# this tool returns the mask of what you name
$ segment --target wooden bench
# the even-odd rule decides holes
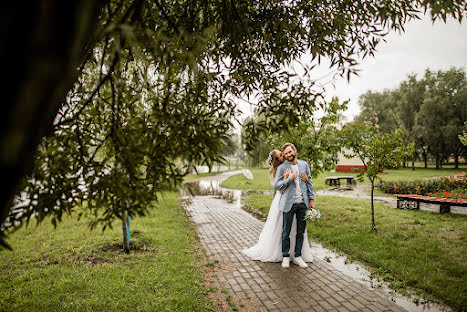
[[[340,180],[345,180],[347,181],[347,185],[355,185],[356,183],[356,182],[353,176],[327,176],[329,177],[325,177],[325,183],[326,185],[335,186],[340,186]]]
[[[397,198],[397,208],[401,209],[405,209],[420,210],[438,213],[448,213],[463,214],[467,214],[467,199],[445,198],[440,198],[421,195],[409,194],[394,194]]]

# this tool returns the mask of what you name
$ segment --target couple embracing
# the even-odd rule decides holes
[[[306,222],[305,218],[308,209],[315,208],[313,188],[310,169],[306,161],[296,159],[297,151],[293,143],[285,143],[280,150],[273,150],[270,154],[269,161],[270,167],[270,179],[273,184],[275,195],[272,203],[263,229],[256,245],[243,251],[247,255],[254,260],[259,260],[263,262],[282,262],[282,267],[289,267],[290,259],[301,267],[307,267],[307,262],[312,262],[313,258],[306,233]]]

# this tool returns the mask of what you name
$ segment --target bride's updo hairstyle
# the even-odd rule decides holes
[[[270,166],[269,175],[269,179],[270,177],[271,184],[273,184],[275,180],[275,176],[278,166],[283,163],[281,162],[279,157],[281,153],[279,150],[275,149],[269,153],[268,161],[267,159],[267,161]]]

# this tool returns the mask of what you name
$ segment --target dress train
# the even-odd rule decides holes
[[[282,211],[279,210],[279,203],[281,195],[280,191],[276,191],[275,195],[270,208],[266,222],[260,235],[257,243],[253,246],[247,249],[242,252],[254,260],[259,260],[263,262],[282,262],[282,225],[283,221]],[[311,251],[306,230],[305,229],[302,251],[302,258],[305,262],[309,262],[313,261],[313,257]],[[290,250],[289,252],[291,260],[294,258],[295,243],[296,229],[297,231],[296,218],[294,217],[290,235]]]

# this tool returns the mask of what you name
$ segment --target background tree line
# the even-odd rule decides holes
[[[434,157],[436,168],[441,168],[443,162],[448,161],[450,157],[454,157],[455,167],[459,167],[459,157],[466,157],[467,150],[461,140],[467,119],[467,79],[465,69],[452,68],[446,71],[432,71],[427,69],[422,77],[418,78],[414,75],[410,75],[396,89],[379,92],[368,91],[360,96],[359,101],[361,108],[361,113],[355,118],[355,122],[371,121],[382,133],[389,133],[399,129],[406,143],[414,143],[416,147],[416,153],[412,159],[412,169],[414,169],[414,163],[417,156],[422,157],[426,168],[428,156]]]
[[[254,166],[260,166],[265,164],[269,153],[272,149],[276,149],[280,150],[282,145],[287,142],[293,143],[297,149],[297,154],[298,158],[305,160],[310,164],[311,173],[314,178],[321,172],[330,170],[336,167],[338,153],[341,149],[342,143],[340,139],[340,129],[345,118],[342,114],[347,108],[347,102],[340,102],[338,98],[334,98],[330,101],[321,101],[313,109],[305,111],[297,111],[298,118],[297,122],[288,124],[285,128],[280,131],[268,129],[262,129],[259,125],[264,124],[265,115],[258,112],[253,116],[245,120],[242,130],[242,138],[243,142],[247,142],[250,137],[259,138],[259,142],[249,150],[249,156],[252,157]]]

